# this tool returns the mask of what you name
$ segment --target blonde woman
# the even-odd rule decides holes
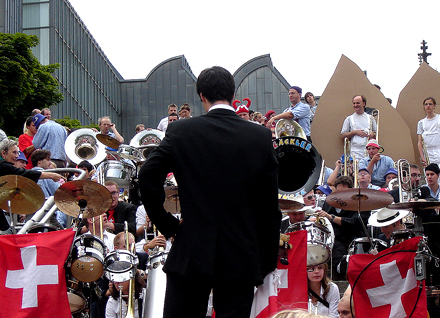
[[[328,316],[318,315],[311,313],[306,312],[308,311],[300,310],[284,310],[274,315],[272,318],[328,318]]]

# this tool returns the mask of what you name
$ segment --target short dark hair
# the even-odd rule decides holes
[[[432,100],[433,104],[436,105],[436,100],[432,97],[428,97],[424,99],[423,104],[428,100]]]
[[[176,113],[172,113],[167,116],[169,117],[178,117],[178,114]]]
[[[206,69],[201,72],[197,80],[197,95],[203,94],[204,97],[211,103],[224,100],[231,104],[234,96],[235,90],[235,84],[234,79],[231,73],[225,69],[218,66],[214,66]]]
[[[334,185],[336,189],[338,185],[343,184],[347,185],[349,188],[353,188],[353,182],[351,178],[347,176],[341,176],[337,178]]]
[[[33,116],[29,116],[26,120],[25,124],[27,128],[28,127],[31,125],[31,124],[33,120]]]
[[[81,161],[78,165],[78,168],[82,168],[82,167],[86,168],[88,172],[92,171],[94,168],[92,164],[86,160]]]
[[[51,152],[47,150],[41,149],[40,150],[36,150],[32,153],[31,158],[31,162],[34,167],[35,167],[38,165],[38,161],[43,160],[47,158],[50,158],[51,154]]]

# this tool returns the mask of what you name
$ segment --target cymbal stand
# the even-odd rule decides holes
[[[81,222],[83,218],[83,214],[87,206],[87,202],[85,199],[81,199],[78,201],[78,205],[80,209],[80,210],[79,214],[75,220],[74,218],[74,224],[73,229],[75,230],[76,234],[80,229]]]
[[[11,208],[11,201],[9,200],[7,201],[8,205],[8,211],[10,216],[11,222],[10,227],[11,225],[12,233],[15,234],[16,234],[16,226],[17,222],[16,215],[12,213]]]
[[[356,198],[358,202],[358,211],[357,209],[359,219],[363,229],[369,242],[370,242],[370,245],[373,249],[373,242],[371,237],[363,221],[360,213],[361,209],[361,201],[363,198],[363,194],[362,196],[360,192],[361,190],[362,189],[358,188],[359,192],[357,196],[356,194]],[[371,254],[376,255],[378,252],[375,246],[374,249],[371,250]]]

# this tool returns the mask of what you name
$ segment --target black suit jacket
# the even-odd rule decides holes
[[[278,166],[271,140],[271,133],[269,129],[241,119],[232,111],[224,109],[217,109],[201,116],[177,121],[169,124],[166,134],[159,147],[155,149],[140,170],[139,177],[142,200],[148,215],[159,231],[167,237],[177,234],[164,268],[165,272],[186,275],[198,275],[221,278],[238,278],[251,281],[256,284],[262,283],[263,274],[276,268],[281,214],[278,207],[277,190],[277,174]],[[177,182],[181,208],[182,224],[163,208],[164,194],[164,182],[166,174],[173,171]]]
[[[125,226],[124,223],[126,220],[128,224],[128,231],[136,235],[136,212],[137,208],[135,205],[121,201],[120,200],[114,210],[114,215],[113,215],[115,222],[115,229],[114,234],[117,234],[123,231]],[[107,214],[108,217],[108,211]]]

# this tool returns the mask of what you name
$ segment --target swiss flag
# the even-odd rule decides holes
[[[16,318],[45,317],[52,317],[70,318],[71,316],[67,293],[64,265],[70,250],[73,239],[75,233],[71,229],[53,232],[18,235],[6,235],[0,236],[0,317]]]
[[[355,285],[353,289],[354,302],[356,318],[384,317],[397,318],[409,317],[414,307],[416,308],[411,318],[427,318],[427,305],[425,287],[425,281],[420,282],[415,279],[414,262],[415,252],[421,237],[415,237],[383,251],[376,255],[366,254],[361,254],[350,256],[348,271],[347,277],[351,286]],[[420,283],[422,283],[422,289],[420,289]],[[419,289],[421,292],[419,297]]]
[[[287,234],[291,236],[289,242],[294,247],[288,251],[288,257],[289,265],[283,265],[279,262],[276,270],[266,276],[263,284],[259,286],[254,296],[254,300],[250,317],[264,318],[272,316],[276,312],[287,309],[307,309],[307,303],[308,299],[307,292],[307,230],[301,230]]]

